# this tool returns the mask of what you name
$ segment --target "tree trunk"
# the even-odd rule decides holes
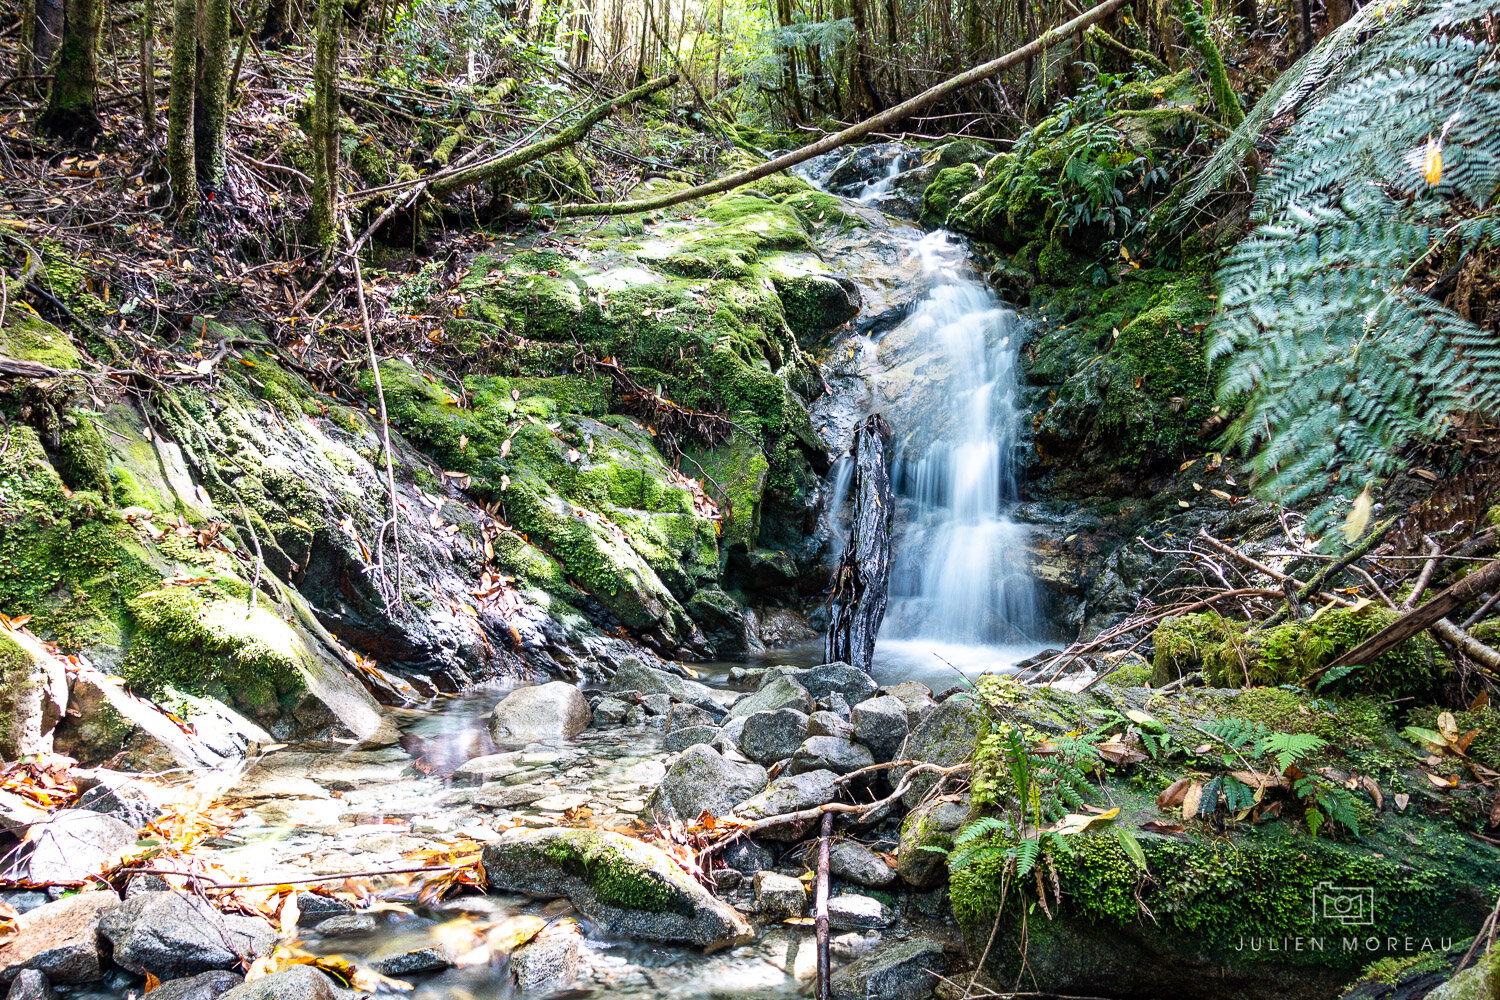
[[[155,146],[158,134],[156,117],[157,111],[155,81],[154,31],[155,25],[155,0],[143,0],[142,22],[140,32],[141,112],[144,136],[150,145]]]
[[[1213,95],[1222,120],[1231,128],[1237,127],[1244,119],[1244,114],[1227,74],[1219,49],[1210,36],[1207,25],[1194,0],[1176,0],[1179,17],[1186,35],[1202,55]]]
[[[197,50],[196,27],[197,11],[196,0],[174,0],[173,43],[170,82],[168,118],[167,161],[173,203],[181,223],[190,225],[196,217],[198,200],[193,119]]]
[[[64,26],[64,9],[63,0],[35,0],[30,47],[31,60],[28,72],[32,75],[42,75],[46,73],[60,45]]]
[[[98,82],[98,46],[104,8],[101,0],[66,0],[60,49],[47,108],[38,124],[40,131],[80,145],[90,144],[103,130],[95,110],[95,94]]]
[[[853,516],[850,539],[835,573],[829,604],[829,625],[825,645],[825,659],[829,662],[845,662],[869,673],[876,639],[887,606],[893,497],[886,452],[890,439],[890,428],[878,414],[868,418],[855,432],[849,456],[854,463]]]
[[[314,91],[312,108],[313,192],[312,226],[317,244],[330,251],[337,243],[337,216],[339,151],[338,130],[338,54],[343,13],[342,0],[320,0],[318,11],[318,24],[314,66]]]
[[[271,49],[279,48],[287,39],[289,33],[288,22],[288,0],[269,0],[257,36],[258,40],[264,48]]]
[[[227,190],[227,94],[230,60],[230,0],[204,0],[200,13],[193,119],[196,173],[199,185],[212,197]]]
[[[866,0],[850,0],[851,15],[855,29],[854,36],[855,58],[853,71],[856,103],[864,105],[865,112],[872,114],[883,110],[883,104],[873,86],[872,80],[873,72],[869,47],[871,43],[864,4]]]

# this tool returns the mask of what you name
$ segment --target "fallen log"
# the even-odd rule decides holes
[[[916,112],[966,87],[1033,58],[1052,46],[1076,36],[1086,28],[1104,19],[1126,4],[1127,0],[1107,0],[1099,5],[1012,51],[948,79],[898,105],[831,135],[760,165],[705,184],[651,198],[606,204],[578,203],[517,207],[517,214],[523,217],[613,216],[653,211],[695,199],[725,192],[782,171],[908,118]]]
[[[430,178],[428,187],[433,195],[441,195],[509,173],[524,165],[581,140],[592,127],[617,110],[676,84],[679,76],[672,74],[651,80],[632,90],[592,108],[570,126],[547,138],[519,149],[460,168],[445,171]]]
[[[1460,607],[1472,600],[1483,597],[1486,591],[1500,582],[1500,560],[1487,564],[1441,592],[1416,609],[1405,614],[1360,645],[1340,656],[1310,676],[1310,680],[1335,667],[1369,663],[1411,637],[1434,626]]]

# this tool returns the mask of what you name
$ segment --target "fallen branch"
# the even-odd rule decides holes
[[[944,81],[898,105],[825,138],[757,166],[705,184],[651,198],[607,204],[581,203],[532,206],[518,214],[533,217],[611,216],[653,211],[702,197],[722,193],[771,175],[848,144],[900,121],[966,87],[1033,58],[1056,44],[1072,38],[1125,5],[1126,0],[1106,1],[1067,22],[1046,32],[1032,42]]]
[[[1295,595],[1295,599],[1300,600],[1308,598],[1318,591],[1328,579],[1368,553],[1390,529],[1395,524],[1396,518],[1392,517],[1376,525],[1365,539],[1338,558],[1322,567],[1306,584],[1299,588]],[[1274,614],[1261,625],[1261,629],[1273,627],[1286,619],[1290,604]]]
[[[830,1000],[831,993],[830,972],[828,900],[829,892],[830,845],[833,821],[833,813],[825,813],[822,820],[819,847],[815,901],[815,927],[817,954],[817,1000]]]
[[[1488,589],[1500,582],[1500,562],[1492,562],[1478,569],[1438,594],[1424,604],[1401,617],[1363,643],[1332,661],[1309,676],[1309,681],[1332,668],[1371,662],[1409,638],[1436,625],[1451,613],[1471,600],[1482,597]],[[1500,653],[1490,650],[1496,657],[1500,662]]]
[[[428,186],[433,195],[441,195],[512,172],[517,168],[577,142],[595,125],[618,109],[675,85],[678,79],[676,74],[652,80],[628,92],[596,106],[571,125],[548,138],[508,153],[453,170],[445,171],[430,178]]]

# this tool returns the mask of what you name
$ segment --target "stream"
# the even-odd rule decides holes
[[[567,903],[504,895],[459,895],[439,903],[422,896],[422,883],[367,874],[435,863],[461,845],[496,841],[507,828],[578,824],[639,835],[649,828],[648,800],[672,761],[657,717],[643,725],[594,725],[571,739],[496,745],[488,732],[489,713],[506,690],[492,687],[388,713],[384,744],[353,749],[296,743],[264,753],[235,774],[199,777],[200,796],[241,811],[225,831],[200,842],[193,854],[224,880],[315,885],[376,901],[355,912],[308,909],[335,904],[304,894],[300,930],[280,943],[316,955],[343,955],[414,985],[417,999],[504,997],[519,991],[504,943],[511,927],[538,918],[579,937],[575,988],[562,994],[703,1000],[803,995],[815,971],[811,927],[766,921],[753,942],[717,953],[604,937]],[[890,609],[876,647],[873,674],[882,686],[915,679],[940,692],[984,671],[1004,671],[1042,648],[1043,623],[1026,560],[1026,528],[1009,516],[1019,494],[1013,455],[1024,415],[1016,404],[1020,319],[986,288],[960,240],[888,217],[871,203],[887,196],[902,157],[845,203],[873,222],[829,251],[833,267],[858,259],[870,266],[850,270],[862,293],[866,314],[828,346],[830,392],[812,411],[834,454],[847,447],[849,430],[869,413],[884,413],[894,431],[893,476],[897,499]],[[835,930],[834,955],[842,963],[876,949],[885,934],[955,937],[940,897],[899,896],[892,928]],[[773,665],[809,666],[821,662],[821,645],[772,650],[754,662],[698,664],[687,671],[727,701],[754,686],[758,669]],[[755,906],[749,874],[775,863],[802,866],[801,856],[765,857],[715,874],[720,895],[744,911]],[[826,529],[842,538],[850,462],[841,460],[830,471]],[[129,981],[119,978],[74,996],[113,1000],[129,995]],[[870,847],[890,852],[896,844],[878,840]]]

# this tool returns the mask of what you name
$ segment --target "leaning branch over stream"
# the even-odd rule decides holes
[[[576,203],[531,206],[528,214],[533,217],[613,216],[658,210],[698,198],[726,192],[784,170],[896,124],[955,92],[1033,58],[1053,46],[1078,35],[1085,29],[1109,16],[1125,4],[1127,0],[1106,1],[1020,47],[942,82],[902,103],[829,136],[757,166],[708,183],[652,198],[606,204]]]

